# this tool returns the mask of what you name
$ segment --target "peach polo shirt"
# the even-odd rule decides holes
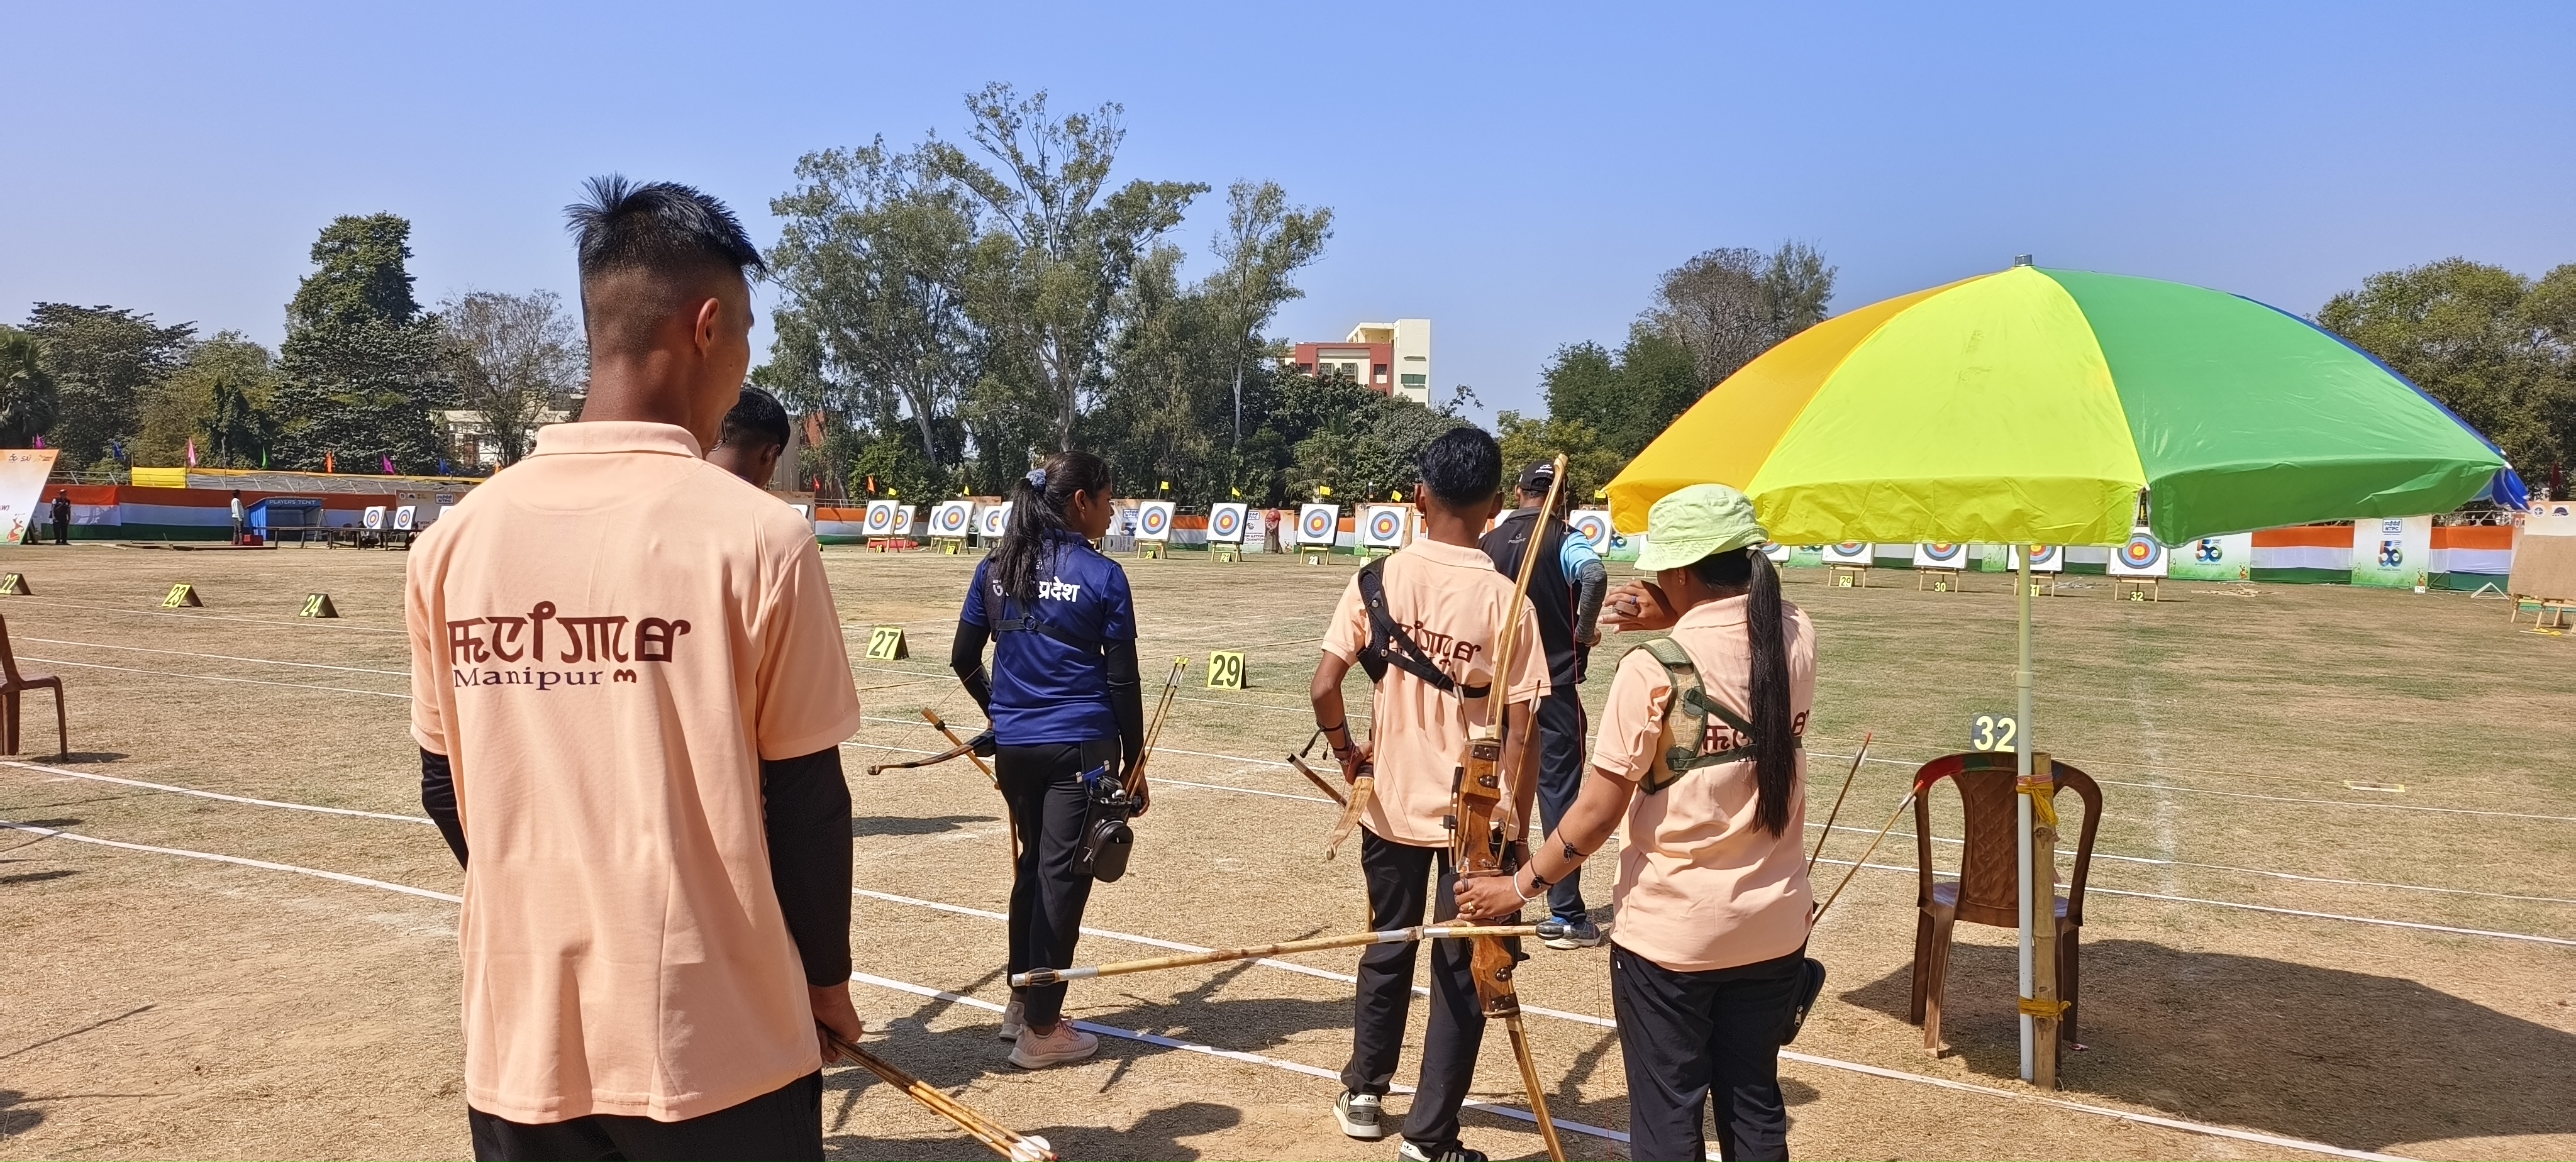
[[[544,427],[530,456],[478,487],[422,535],[408,557],[406,594],[413,669],[413,733],[422,747],[448,756],[470,856],[460,923],[468,1101],[476,1110],[537,1124],[601,1113],[676,1121],[716,1111],[773,1090],[820,1067],[805,978],[771,883],[757,763],[832,749],[861,723],[835,610],[810,528],[793,509],[704,461],[684,428],[651,423],[591,422]]]
[[[1787,823],[1776,837],[1755,823],[1757,796],[1754,763],[1745,760],[1700,767],[1653,795],[1638,789],[1625,814],[1614,898],[1614,942],[1668,970],[1691,972],[1741,966],[1790,954],[1805,944],[1812,896],[1804,861],[1805,756],[1801,749]],[[1644,649],[1632,649],[1621,660],[1609,690],[1592,757],[1594,767],[1639,781],[1662,756],[1662,714],[1673,690],[1664,668]],[[1707,694],[1749,721],[1750,648],[1744,596],[1694,606],[1679,619],[1671,635],[1693,659]],[[1813,626],[1801,609],[1782,603],[1794,729],[1802,735],[1812,707],[1815,668]],[[1740,747],[1746,741],[1711,715],[1703,754]]]
[[[1371,729],[1376,783],[1362,823],[1380,838],[1407,845],[1445,847],[1451,839],[1444,822],[1453,800],[1453,774],[1462,762],[1467,738],[1487,724],[1495,698],[1461,699],[1390,665],[1373,692]],[[1418,540],[1384,560],[1383,575],[1389,612],[1442,671],[1463,686],[1492,685],[1492,647],[1513,596],[1514,580],[1499,573],[1481,549],[1425,540]],[[1506,702],[1535,702],[1550,690],[1546,659],[1527,600],[1523,598]],[[1368,618],[1355,575],[1337,605],[1321,645],[1324,652],[1354,663],[1370,638]]]

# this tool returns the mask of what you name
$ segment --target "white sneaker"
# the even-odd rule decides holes
[[[1008,1041],[1018,1041],[1025,1024],[1025,1005],[1021,1000],[1013,999],[1006,1005],[996,1032],[997,1039]]]
[[[1024,1027],[1008,1057],[1011,1063],[1025,1069],[1037,1069],[1088,1059],[1098,1050],[1098,1037],[1074,1028],[1069,1020],[1059,1021],[1053,1033],[1039,1036],[1033,1028]]]

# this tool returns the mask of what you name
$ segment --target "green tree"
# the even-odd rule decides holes
[[[276,381],[273,359],[265,348],[235,331],[226,331],[193,347],[185,365],[155,388],[144,403],[139,431],[132,446],[135,461],[143,464],[176,465],[184,462],[186,445],[194,439],[202,465],[226,467],[257,467],[276,436],[272,410]]]
[[[1599,432],[1583,420],[1569,417],[1536,418],[1505,410],[1497,416],[1497,438],[1502,447],[1506,470],[1515,473],[1522,467],[1549,459],[1562,452],[1568,459],[1566,491],[1574,507],[1582,507],[1617,474],[1628,458],[1603,445]]]
[[[42,341],[23,331],[0,324],[0,448],[26,448],[54,422],[58,399],[56,386],[45,365]]]
[[[332,452],[351,469],[373,470],[381,457],[391,456],[399,469],[427,470],[442,457],[430,410],[448,403],[447,351],[437,319],[424,313],[412,294],[412,276],[407,272],[409,221],[394,214],[340,217],[324,228],[309,255],[317,268],[303,279],[288,307],[288,333],[281,347],[275,409],[281,426],[274,457],[278,467],[320,470]]]
[[[35,304],[25,330],[42,343],[46,369],[55,384],[59,404],[51,428],[45,432],[50,444],[62,450],[62,463],[81,468],[110,457],[115,447],[131,440],[139,427],[141,403],[150,391],[183,363],[193,340],[194,324],[157,326],[150,315],[108,306],[83,307],[49,302]]]
[[[2317,322],[2363,348],[2412,381],[2495,442],[2527,480],[2542,483],[2576,446],[2576,264],[2561,265],[2536,282],[2501,267],[2456,257],[2367,277],[2360,289],[2336,294],[2318,313]]]
[[[1295,272],[1320,258],[1331,231],[1331,209],[1292,207],[1278,183],[1238,181],[1228,188],[1228,222],[1215,247],[1221,267],[1210,279],[1206,292],[1219,308],[1225,336],[1232,341],[1230,450],[1239,455],[1244,434],[1244,387],[1247,369],[1261,344],[1259,334],[1285,303],[1304,296],[1291,280]]]
[[[1023,99],[1009,84],[995,83],[968,98],[968,139],[992,165],[936,139],[923,147],[931,169],[970,193],[995,225],[977,240],[967,288],[969,312],[1000,348],[993,368],[1004,379],[1032,380],[1050,406],[1053,445],[1070,448],[1081,411],[1103,386],[1106,354],[1116,338],[1118,300],[1156,240],[1179,223],[1190,200],[1210,187],[1202,183],[1132,181],[1112,191],[1107,182],[1124,132],[1119,104],[1053,119],[1043,90]]]
[[[1321,378],[1301,376],[1287,394],[1297,400],[1291,407],[1322,405],[1308,434],[1296,441],[1279,501],[1296,502],[1314,498],[1325,486],[1332,489],[1331,499],[1348,503],[1387,499],[1397,491],[1410,492],[1418,478],[1418,462],[1423,449],[1439,435],[1468,423],[1462,418],[1412,401],[1382,395],[1338,374]],[[1337,399],[1346,406],[1331,407]]]
[[[1577,421],[1592,430],[1601,447],[1624,464],[1700,398],[1708,387],[1691,352],[1665,335],[1642,323],[1632,326],[1627,342],[1615,353],[1587,341],[1562,348],[1541,374],[1550,419]]]
[[[768,259],[785,301],[775,318],[778,340],[773,356],[783,397],[796,408],[857,419],[876,433],[911,433],[916,458],[935,476],[964,458],[965,432],[958,413],[967,393],[983,378],[985,337],[966,310],[965,292],[980,230],[979,202],[937,165],[945,158],[927,146],[900,154],[888,152],[881,138],[865,148],[811,152],[797,162],[798,188],[770,204],[785,226]]]

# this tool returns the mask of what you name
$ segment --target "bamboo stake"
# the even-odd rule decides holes
[[[1063,969],[1040,968],[1010,976],[1010,987],[1043,987],[1061,982],[1353,946],[1412,942],[1429,939],[1498,938],[1536,935],[1535,925],[1489,926],[1456,924],[1420,926],[1340,936],[1322,937],[1258,946],[1144,959],[1094,966]]]
[[[845,1039],[827,1027],[817,1025],[840,1061],[863,1066],[913,1099],[956,1124],[983,1145],[1012,1162],[1055,1162],[1057,1157],[1045,1137],[1019,1134],[997,1123],[939,1090]]]

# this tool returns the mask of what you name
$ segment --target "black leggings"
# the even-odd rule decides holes
[[[1073,871],[1080,848],[1088,798],[1079,776],[1104,763],[1117,775],[1119,742],[1113,737],[1076,744],[1002,745],[996,749],[996,774],[1021,846],[1009,906],[1008,970],[1015,974],[1039,967],[1072,968],[1072,959],[1093,879]],[[1059,1020],[1067,986],[1062,983],[1013,991],[1025,1005],[1025,1019],[1032,1025],[1050,1026]]]

